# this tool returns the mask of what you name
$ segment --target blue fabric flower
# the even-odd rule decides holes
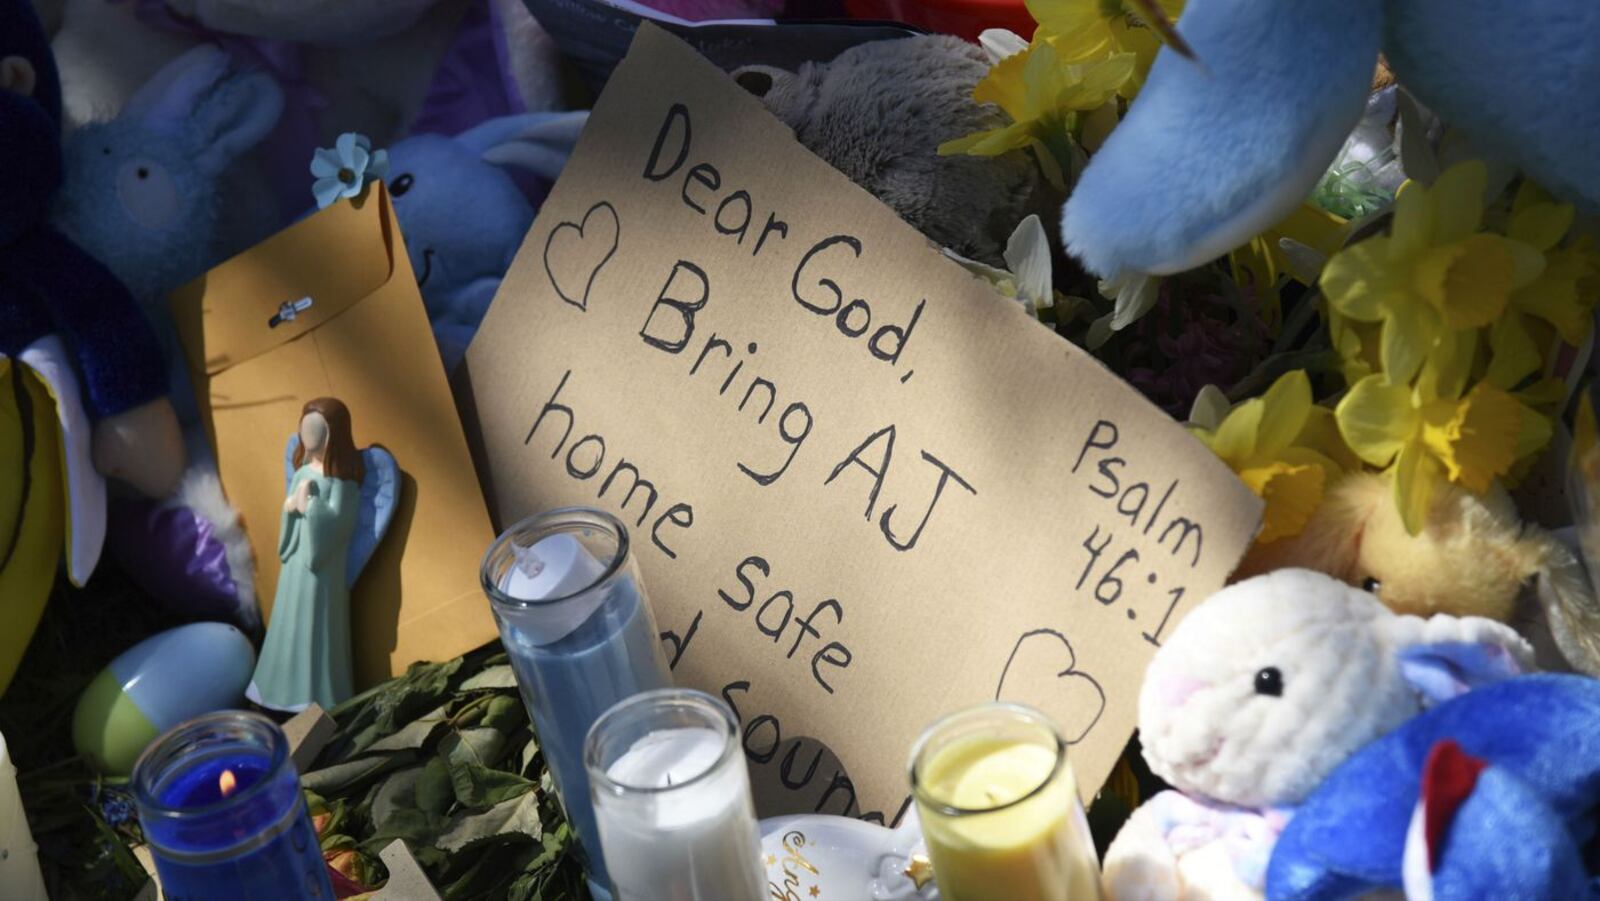
[[[368,137],[355,133],[344,133],[339,136],[334,148],[317,148],[310,166],[311,174],[316,177],[312,189],[318,209],[326,208],[341,198],[352,198],[360,194],[368,181],[385,177],[388,169],[388,156],[386,150],[373,151]]]

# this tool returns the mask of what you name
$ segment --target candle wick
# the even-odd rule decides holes
[[[670,772],[665,775],[666,787],[672,787],[672,777]]]

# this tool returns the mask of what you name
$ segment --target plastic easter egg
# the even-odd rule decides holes
[[[240,630],[224,623],[204,622],[181,626],[150,637],[119,655],[88,684],[74,713],[73,737],[76,750],[105,774],[129,775],[139,754],[154,738],[174,725],[204,713],[240,706],[256,663],[252,645]]]

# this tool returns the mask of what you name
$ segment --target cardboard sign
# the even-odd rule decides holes
[[[1260,503],[1204,447],[1122,381],[941,254],[887,208],[807,151],[752,97],[674,38],[645,26],[615,75],[469,350],[461,392],[476,409],[479,471],[501,524],[555,505],[600,505],[627,523],[677,681],[723,698],[737,711],[763,814],[816,810],[896,823],[910,804],[906,762],[915,737],[941,714],[999,697],[1047,711],[1067,735],[1085,797],[1098,789],[1132,732],[1143,664],[1189,606],[1220,587],[1256,531]]]

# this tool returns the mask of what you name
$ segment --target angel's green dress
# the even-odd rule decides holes
[[[305,465],[296,471],[288,490],[291,496],[302,481],[313,480],[312,496],[304,514],[292,509],[281,514],[279,556],[282,563],[268,629],[251,685],[251,698],[266,707],[298,711],[313,701],[328,709],[353,695],[348,591],[346,574],[348,549],[357,522],[360,487],[355,481],[325,477]]]

